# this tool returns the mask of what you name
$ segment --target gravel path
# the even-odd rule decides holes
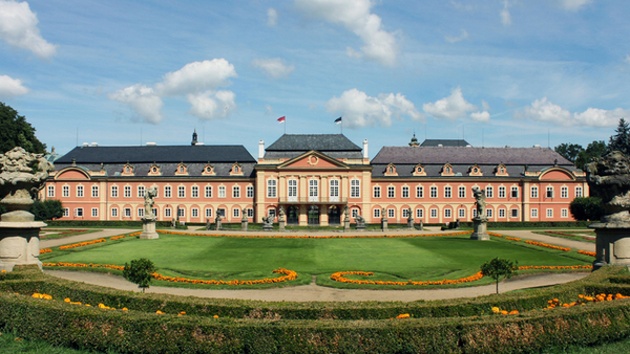
[[[320,301],[324,302],[337,301],[396,301],[407,302],[421,300],[434,300],[458,298],[471,298],[495,293],[495,285],[448,289],[422,290],[378,290],[336,289],[312,284],[292,287],[265,289],[217,290],[176,288],[152,286],[146,292],[210,298],[241,299],[268,301],[284,301],[303,302]],[[521,289],[550,286],[579,280],[590,273],[550,273],[517,277],[501,282],[499,291],[504,292]],[[135,284],[128,282],[122,277],[109,274],[75,271],[45,270],[46,274],[78,282],[129,291],[140,291]],[[526,230],[491,230],[505,235],[544,242],[556,245],[589,251],[595,251],[595,244],[536,234]],[[130,229],[109,229],[99,232],[40,242],[42,247],[55,247],[60,245],[116,235],[134,231]],[[383,232],[360,232],[334,233],[343,236],[382,236]],[[410,230],[391,231],[387,234],[438,233],[440,229],[429,229],[422,231]],[[232,235],[242,235],[242,232],[232,231],[198,231],[204,233]],[[314,236],[331,234],[327,233],[301,233],[296,234]],[[263,236],[286,235],[286,233],[260,233]]]

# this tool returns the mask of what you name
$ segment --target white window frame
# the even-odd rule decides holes
[[[532,186],[530,189],[530,197],[533,198],[539,198],[539,190],[538,186]]]
[[[212,186],[208,185],[207,184],[204,188],[204,197],[208,199],[212,198],[213,190]]]
[[[452,187],[450,186],[445,186],[444,189],[444,198],[452,198]]]
[[[583,190],[582,186],[576,186],[575,189],[575,196],[576,198],[581,197],[583,197]]]
[[[319,197],[319,180],[315,179],[310,179],[308,180],[309,186],[309,201],[318,201]]]
[[[561,198],[565,199],[568,198],[568,187],[566,186],[561,186]]]
[[[485,189],[486,198],[493,198],[494,192],[493,186],[487,186]]]
[[[79,199],[80,198],[84,197],[84,186],[82,185],[77,185],[76,188],[76,195]]]
[[[395,186],[388,186],[387,189],[387,198],[395,198]]]
[[[235,198],[240,198],[241,194],[241,191],[240,186],[236,185],[235,184],[232,188],[232,198],[237,199]]]
[[[333,179],[329,181],[329,195],[330,201],[334,202],[339,201],[339,180],[337,179]]]
[[[409,187],[407,186],[402,186],[401,193],[401,197],[404,198],[409,198],[410,194]]]
[[[63,186],[62,187],[62,197],[69,197],[70,195],[70,186],[66,185],[65,185]]]
[[[146,188],[143,186],[138,186],[137,189],[137,196],[140,198],[144,198],[146,192]]]
[[[287,180],[287,195],[288,201],[295,202],[298,200],[298,180],[296,179],[291,179]]]
[[[223,185],[222,185],[218,187],[218,198],[226,198],[226,187]]]
[[[191,217],[194,218],[198,218],[199,216],[199,209],[197,208],[192,208],[191,211]]]
[[[350,197],[353,198],[360,198],[360,180],[358,179],[352,179],[350,182],[351,186],[350,193]]]
[[[504,186],[499,186],[498,189],[498,198],[506,198],[506,187]]]
[[[197,186],[191,186],[191,197],[194,198],[199,198],[199,187]]]
[[[459,186],[458,189],[458,197],[462,199],[465,198],[466,198],[466,187],[464,186]]]
[[[186,190],[185,186],[181,185],[177,187],[178,198],[186,198]]]
[[[172,187],[170,186],[165,186],[164,189],[164,198],[171,198],[172,196]]]
[[[55,197],[55,186],[53,185],[48,185],[47,188],[47,197],[51,198],[54,197]]]
[[[373,198],[381,198],[381,187],[379,186],[374,186],[373,189]]]
[[[124,198],[130,198],[131,196],[131,186],[125,185],[123,191],[124,189]]]
[[[438,197],[437,186],[431,186],[430,189],[430,198],[436,198]]]
[[[423,186],[416,186],[416,198],[424,198],[424,190]]]
[[[274,179],[268,179],[267,182],[267,198],[276,198],[277,196],[277,181]]]
[[[253,198],[254,198],[254,187],[252,185],[248,185],[246,188],[246,198],[250,199]]]
[[[111,186],[111,192],[110,196],[113,198],[117,198],[118,196],[118,186],[114,185],[115,186]]]
[[[91,216],[94,217],[98,217],[98,208],[91,208]]]
[[[538,218],[538,209],[536,208],[532,208],[530,211],[530,217],[533,218]]]
[[[518,186],[512,186],[511,189],[511,198],[519,198],[519,190]]]

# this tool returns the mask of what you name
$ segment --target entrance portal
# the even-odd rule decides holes
[[[309,207],[308,216],[308,225],[319,225],[320,222],[319,207],[313,205]]]

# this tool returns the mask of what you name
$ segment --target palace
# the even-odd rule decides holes
[[[370,162],[368,155],[368,141],[364,140],[361,148],[342,134],[285,134],[266,148],[264,142],[260,140],[257,160],[241,145],[199,145],[194,132],[191,145],[173,146],[160,146],[150,143],[145,146],[106,147],[84,144],[54,161],[55,168],[41,193],[41,199],[59,199],[64,207],[64,215],[61,220],[139,220],[144,216],[143,195],[150,187],[158,190],[153,212],[159,221],[170,221],[177,218],[188,223],[204,223],[221,214],[225,223],[235,223],[245,219],[251,222],[262,222],[263,217],[285,211],[287,223],[297,225],[342,225],[345,210],[350,213],[352,223],[359,214],[369,223],[378,223],[384,218],[390,223],[406,223],[410,217],[417,223],[440,223],[471,220],[476,211],[472,188],[477,187],[486,190],[487,212],[490,221],[514,222],[521,221],[573,221],[568,205],[576,197],[589,196],[584,172],[549,148],[497,148],[473,147],[463,140],[427,140],[421,144],[413,137],[408,146],[387,146],[382,148]]]

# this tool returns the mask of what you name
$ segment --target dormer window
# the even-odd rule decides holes
[[[243,175],[242,168],[236,161],[232,166],[231,170],[230,171],[230,175]]]
[[[122,175],[126,175],[127,176],[132,175],[134,174],[134,170],[133,166],[128,163],[123,166]]]
[[[471,166],[468,172],[470,176],[482,176],[483,174],[479,166],[475,164],[476,165]]]
[[[395,164],[391,163],[387,165],[384,175],[387,176],[397,176],[397,170]]]
[[[149,171],[148,175],[154,176],[158,176],[161,175],[161,171],[160,167],[156,164],[154,162],[149,169]]]
[[[426,176],[426,172],[424,168],[421,164],[417,164],[414,168],[413,173],[414,176]]]
[[[182,162],[180,162],[177,167],[176,170],[175,174],[178,175],[187,175],[188,173],[187,166]]]
[[[215,175],[214,168],[211,164],[210,165],[209,163],[205,165],[202,172],[202,175]]]
[[[452,165],[449,163],[448,163],[443,166],[441,173],[442,176],[450,176],[454,175]]]
[[[501,164],[498,165],[495,170],[495,175],[500,176],[506,176],[508,175],[507,170],[505,165],[501,163]]]

